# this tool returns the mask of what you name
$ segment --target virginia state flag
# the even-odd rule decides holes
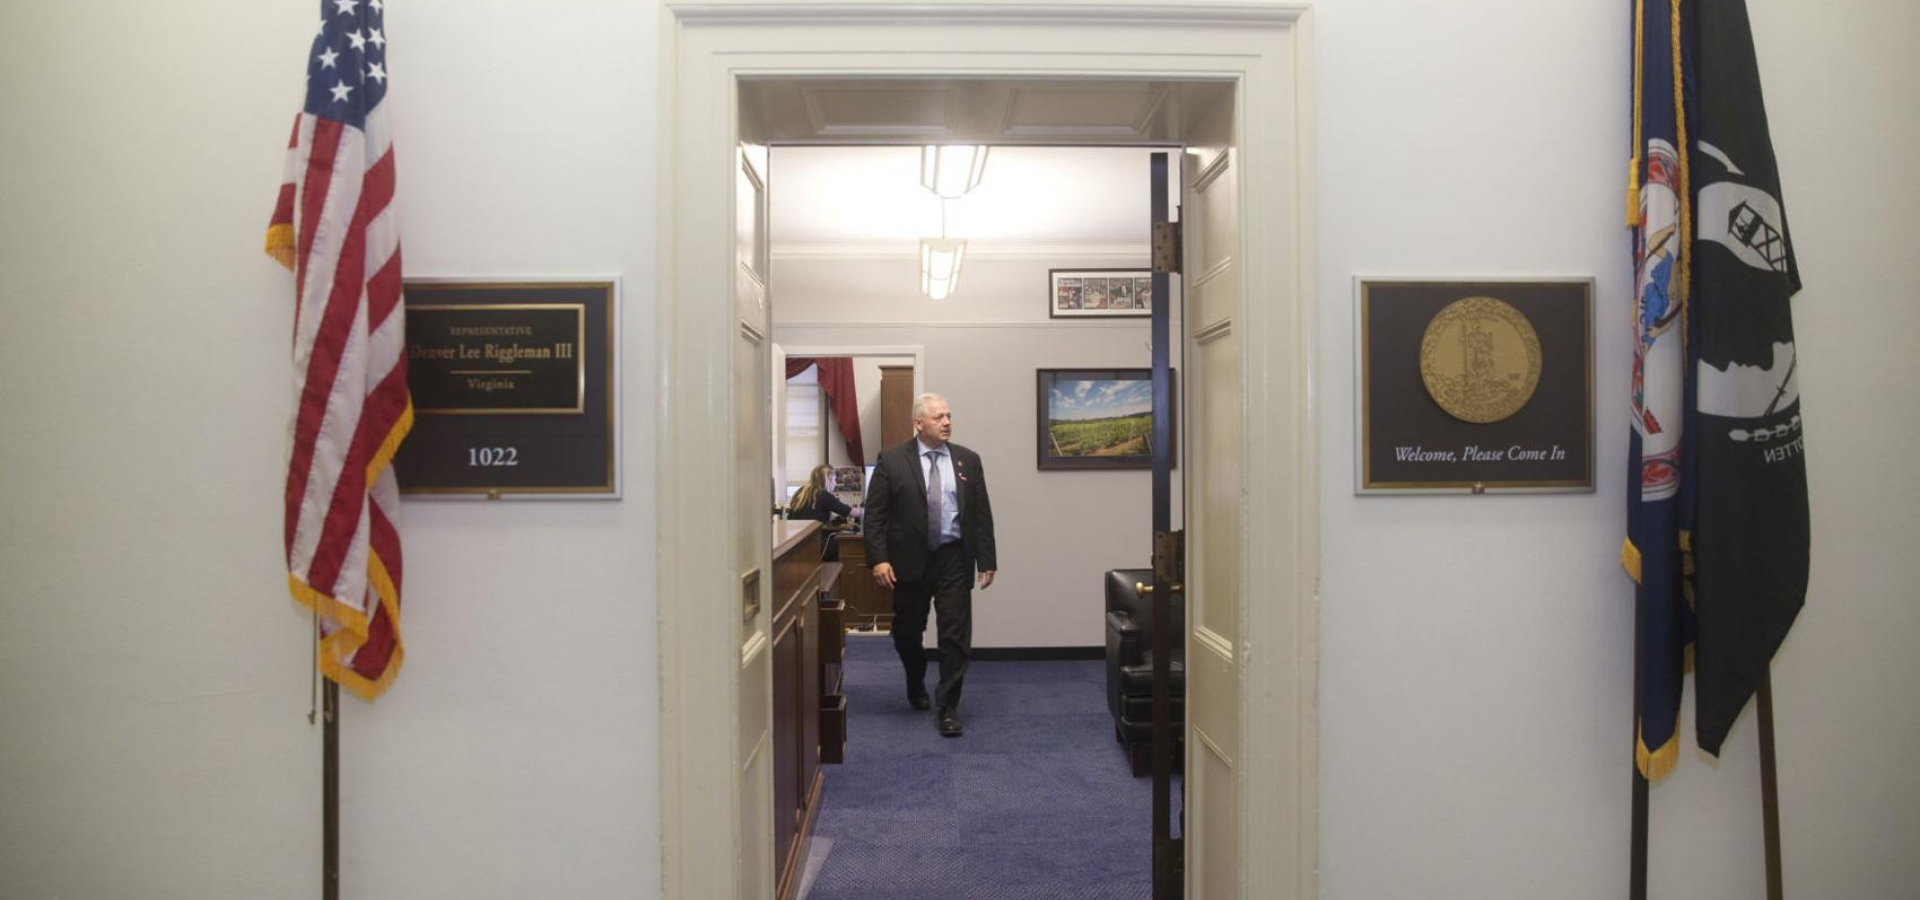
[[[1809,571],[1809,520],[1797,362],[1789,299],[1800,287],[1786,221],[1744,0],[1685,0],[1693,7],[1696,93],[1690,167],[1695,193],[1690,355],[1696,384],[1688,440],[1693,446],[1691,547],[1698,632],[1695,660],[1696,726],[1700,747],[1716,755],[1732,723],[1757,687],[1804,601]]]
[[[1631,408],[1626,538],[1622,552],[1623,565],[1636,582],[1636,762],[1643,776],[1654,780],[1670,772],[1678,758],[1677,732],[1686,650],[1693,621],[1683,591],[1682,517],[1688,500],[1683,457],[1686,420],[1686,327],[1689,215],[1686,158],[1679,148],[1686,147],[1687,60],[1680,40],[1679,0],[1637,0],[1634,70],[1634,158],[1630,178],[1628,215],[1635,268]]]

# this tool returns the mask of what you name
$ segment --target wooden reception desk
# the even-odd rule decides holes
[[[775,521],[771,605],[773,706],[774,845],[778,900],[792,898],[806,861],[813,823],[819,809],[823,779],[821,765],[841,762],[845,742],[846,700],[841,691],[841,663],[844,649],[843,602],[833,598],[841,564],[820,562],[823,545],[818,521]]]

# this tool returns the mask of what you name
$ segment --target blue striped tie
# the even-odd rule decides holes
[[[928,549],[939,549],[944,522],[943,505],[944,493],[940,462],[940,455],[938,451],[928,451],[926,455],[930,463],[929,469],[927,502],[928,514]]]

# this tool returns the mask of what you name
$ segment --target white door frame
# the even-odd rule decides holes
[[[1317,417],[1310,378],[1315,366],[1312,8],[1293,3],[1051,2],[681,2],[663,8],[660,167],[658,468],[662,886],[668,900],[741,899],[744,884],[765,884],[772,860],[742,849],[766,845],[742,835],[767,823],[744,810],[743,777],[765,723],[740,721],[742,631],[735,539],[770,523],[740,522],[729,452],[735,440],[731,357],[735,341],[733,187],[740,132],[737,82],[743,77],[929,77],[1229,80],[1236,84],[1239,159],[1245,404],[1242,582],[1242,760],[1237,767],[1241,846],[1233,849],[1245,897],[1317,897],[1317,590],[1318,586]]]

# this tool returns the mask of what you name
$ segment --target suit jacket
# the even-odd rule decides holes
[[[864,539],[869,564],[891,563],[897,580],[919,581],[925,573],[929,557],[925,476],[922,469],[918,436],[880,452],[865,500]],[[951,441],[947,445],[953,466],[962,546],[970,562],[980,571],[997,571],[992,515],[984,471],[977,453]]]

